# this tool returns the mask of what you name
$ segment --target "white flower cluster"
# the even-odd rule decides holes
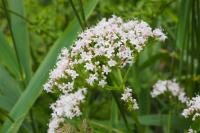
[[[58,121],[62,121],[59,116],[63,116],[67,118],[71,118],[75,116],[79,116],[81,113],[79,109],[78,110],[78,105],[82,102],[84,93],[80,99],[74,95],[78,95],[76,91],[82,88],[95,88],[99,87],[102,88],[106,87],[107,83],[107,79],[109,74],[113,68],[122,68],[128,64],[132,64],[136,55],[144,48],[147,43],[149,38],[153,38],[156,40],[164,41],[166,38],[165,33],[164,35],[160,29],[151,30],[153,29],[144,21],[131,20],[125,23],[120,17],[114,16],[109,19],[103,19],[95,26],[86,30],[80,34],[79,34],[78,38],[72,46],[70,52],[64,47],[59,56],[55,67],[50,73],[48,82],[44,85],[44,89],[48,92],[53,92],[53,90],[59,90],[62,94],[57,102],[51,106],[53,110],[52,118],[53,118],[49,125],[51,131],[58,126]],[[74,102],[70,101],[73,96]],[[60,119],[55,121],[54,117]],[[76,100],[74,98],[78,98]]]
[[[134,109],[135,110],[139,109],[138,105],[136,101],[137,100],[133,98],[132,95],[132,89],[128,88],[127,87],[122,95],[121,99],[127,103],[129,104],[130,102],[131,106],[130,104],[130,109]]]
[[[106,80],[107,76],[111,71],[111,67],[122,67],[128,64],[132,64],[134,60],[134,56],[144,48],[147,42],[149,37],[153,37],[162,41],[166,39],[166,37],[160,29],[152,30],[150,26],[145,22],[141,21],[133,20],[125,22],[119,17],[114,16],[108,20],[104,19],[102,20],[94,27],[88,29],[79,35],[78,39],[75,43],[71,48],[70,55],[67,49],[63,49],[61,53],[55,68],[50,74],[49,81],[44,85],[44,89],[48,92],[51,92],[54,87],[66,92],[66,85],[60,85],[60,79],[65,79],[69,80],[69,76],[72,81],[79,76],[81,72],[77,71],[77,69],[81,69],[87,73],[85,78],[88,84],[92,86],[96,83],[101,87],[103,87],[107,84]],[[73,84],[72,82],[69,82],[69,86]]]
[[[59,124],[63,122],[65,117],[66,118],[71,119],[76,116],[80,116],[81,114],[81,112],[79,108],[80,104],[84,101],[86,92],[86,88],[82,88],[73,93],[67,93],[63,95],[60,96],[60,97],[56,102],[51,105],[51,107],[53,111],[51,120],[49,124],[49,126],[48,133],[54,133],[57,127],[58,129],[59,125]]]
[[[177,97],[178,97],[179,101],[183,103],[187,103],[188,99],[188,98],[183,90],[178,83],[174,80],[159,80],[154,84],[153,88],[153,92],[152,90],[151,95],[153,98],[165,93],[169,92],[172,96]]]
[[[191,127],[190,130],[189,128],[187,133],[197,133],[197,131],[192,129]]]
[[[200,96],[199,95],[195,97],[194,97],[190,100],[189,100],[187,105],[188,107],[187,108],[183,110],[182,115],[186,118],[190,117],[191,116],[193,121],[194,121],[198,118],[200,118]]]

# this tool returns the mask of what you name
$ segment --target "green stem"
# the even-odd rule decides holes
[[[137,114],[135,111],[132,111],[131,113],[136,125],[137,131],[139,133],[144,133],[144,130],[140,123],[138,119]]]
[[[86,19],[83,7],[83,3],[82,0],[79,0],[80,10],[81,8],[81,13],[84,24],[85,28],[87,25]]]
[[[168,133],[170,133],[171,125],[171,112],[170,110],[168,117],[168,128],[167,129]]]
[[[69,0],[69,2],[77,18],[82,29],[83,30],[84,30],[84,26],[81,20],[77,10],[76,9],[74,4],[72,0]]]
[[[129,133],[131,131],[129,126],[128,123],[127,119],[125,115],[124,111],[121,106],[117,96],[114,91],[111,91],[113,97],[116,103],[122,117],[125,125]]]
[[[85,113],[85,118],[88,119],[89,119],[89,113],[90,115],[89,111],[90,113],[90,107],[89,109],[90,103],[90,102],[92,95],[92,91],[88,91],[86,102],[86,106],[85,104],[86,108],[85,106],[85,111],[84,115]]]
[[[143,128],[140,123],[138,119],[137,114],[135,111],[132,111],[131,113],[136,125],[137,130],[139,133],[143,133],[144,132]],[[124,77],[123,79],[122,76],[120,69],[117,69],[117,71],[119,78],[120,83],[123,84],[122,87],[124,89],[125,89],[125,85],[127,78],[129,72],[131,68],[131,66],[130,65]]]
[[[130,65],[127,70],[123,79],[123,80],[124,85],[127,79],[127,77],[132,67]]]
[[[34,25],[36,24],[32,22],[27,18],[14,11],[7,9],[8,12],[14,15],[19,17],[24,20],[28,23],[32,25]],[[0,9],[1,9],[5,10],[3,6],[2,8],[0,5]]]

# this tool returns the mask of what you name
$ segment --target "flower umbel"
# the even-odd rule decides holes
[[[154,84],[153,88],[153,92],[152,90],[151,95],[153,98],[165,93],[168,92],[173,96],[176,97],[178,97],[178,100],[182,103],[187,103],[188,99],[188,98],[183,90],[178,83],[174,80],[159,80]]]
[[[194,97],[190,100],[189,101],[186,109],[183,110],[182,115],[186,118],[191,117],[194,122],[197,118],[200,118],[200,96],[199,95],[195,97]]]
[[[129,106],[130,111],[131,110],[135,110],[139,109],[138,105],[136,101],[137,100],[133,98],[132,95],[132,89],[128,88],[127,87],[122,95],[121,100],[125,101]]]
[[[81,115],[81,111],[79,108],[79,106],[84,100],[86,92],[86,87],[88,91],[91,88],[98,88],[102,89],[109,86],[108,78],[113,69],[124,69],[125,66],[133,64],[134,60],[139,52],[143,50],[148,42],[149,38],[156,40],[164,41],[166,37],[162,31],[163,30],[157,29],[153,30],[145,21],[132,20],[125,22],[119,17],[113,15],[111,19],[102,19],[97,25],[90,28],[79,34],[78,38],[72,46],[70,52],[64,47],[59,56],[55,67],[50,73],[48,82],[44,85],[44,89],[48,92],[52,92],[56,90],[60,91],[61,95],[60,97],[51,107],[53,111],[51,121],[49,125],[49,132],[53,133],[55,130],[63,120],[62,118],[66,118],[71,119],[74,117]],[[132,103],[133,109],[138,109],[137,101],[130,96],[131,91],[127,88],[124,93],[122,98],[124,101],[128,101]]]

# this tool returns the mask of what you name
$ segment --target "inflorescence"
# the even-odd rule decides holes
[[[194,97],[190,100],[189,101],[186,109],[183,110],[182,115],[186,118],[191,117],[194,122],[197,118],[200,118],[200,96],[199,95],[195,97]]]
[[[166,39],[166,35],[159,29],[152,30],[152,29],[145,21],[132,20],[125,22],[119,17],[113,15],[111,19],[103,19],[95,26],[90,28],[79,34],[78,38],[72,46],[70,50],[63,48],[59,56],[55,67],[50,73],[48,82],[44,85],[44,89],[48,92],[52,92],[57,91],[61,92],[61,97],[50,107],[53,109],[52,118],[49,125],[49,132],[53,133],[59,125],[59,123],[63,122],[63,118],[72,118],[81,115],[81,112],[79,108],[80,104],[82,104],[85,98],[87,90],[91,88],[104,88],[109,85],[108,80],[109,75],[114,68],[122,69],[129,64],[129,65],[133,64],[134,60],[138,53],[144,49],[149,39],[150,38],[161,41],[163,41]],[[132,102],[133,108],[138,109],[137,101],[128,95],[131,93],[129,89],[121,90],[125,92],[122,97],[122,100]]]
[[[153,98],[163,94],[168,93],[172,96],[175,97],[177,97],[180,102],[183,103],[187,104],[188,100],[189,100],[184,91],[183,88],[181,88],[179,84],[174,80],[159,80],[154,84],[153,88],[153,92],[152,90],[151,95]]]

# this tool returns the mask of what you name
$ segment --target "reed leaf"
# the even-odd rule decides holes
[[[16,15],[9,12],[8,10],[15,12],[20,15],[23,16],[25,15],[24,10],[23,4],[23,0],[8,0],[7,3],[8,4],[7,7],[6,13],[9,23],[9,25],[13,42],[15,49],[17,59],[18,57],[19,64],[21,71],[21,77],[25,84],[29,84],[28,83],[31,78],[31,74],[32,72],[31,68],[31,64],[29,40],[28,30],[26,21],[20,17]]]
[[[14,106],[15,102],[19,97],[21,93],[21,89],[19,83],[15,81],[15,78],[14,80],[2,65],[0,65],[0,108],[1,108],[9,112],[12,108]]]
[[[6,67],[15,77],[19,79],[20,77],[20,75],[17,61],[14,51],[8,43],[5,38],[2,32],[0,32],[0,63],[6,66]]]

